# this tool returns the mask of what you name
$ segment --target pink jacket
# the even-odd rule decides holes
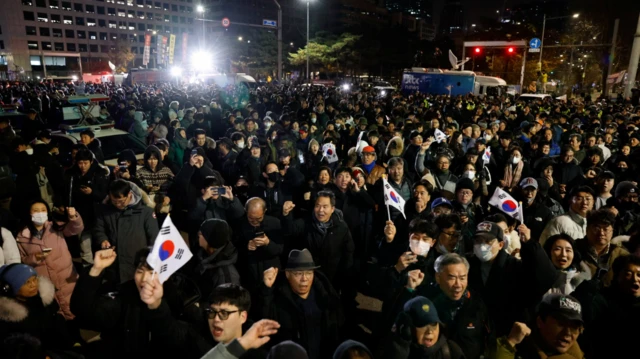
[[[16,241],[18,245],[23,263],[34,267],[37,273],[41,276],[49,278],[56,288],[55,296],[64,317],[68,320],[75,318],[70,309],[70,299],[78,277],[77,273],[72,262],[72,258],[65,241],[65,237],[79,235],[84,229],[82,218],[78,215],[76,219],[72,220],[64,227],[62,231],[55,231],[53,228],[53,223],[49,221],[45,223],[43,230],[43,235],[41,239],[35,237],[31,238],[31,234],[28,228],[23,229],[17,236]],[[43,248],[52,248],[50,254],[43,260],[37,260],[35,255],[43,253]]]

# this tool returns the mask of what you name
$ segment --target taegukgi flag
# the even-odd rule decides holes
[[[437,143],[441,143],[441,142],[446,140],[447,139],[447,135],[445,133],[438,129],[435,129],[434,133],[435,141],[436,139]]]
[[[491,148],[489,145],[485,150],[482,156],[482,158],[484,165],[485,165],[489,164],[491,155]]]
[[[165,282],[169,277],[189,261],[193,256],[186,243],[172,222],[171,217],[167,216],[163,224],[155,241],[153,249],[147,258],[147,263],[157,272],[161,283]]]
[[[503,190],[497,187],[495,190],[493,195],[489,201],[489,204],[494,206],[501,210],[505,213],[514,218],[523,222],[523,218],[522,211],[517,201],[513,197]]]
[[[324,157],[327,158],[328,163],[333,163],[338,161],[338,157],[336,151],[335,145],[331,143],[325,143],[322,148]]]
[[[407,218],[404,213],[405,200],[401,197],[399,193],[390,185],[386,178],[383,177],[384,195],[385,205],[394,207],[402,213],[403,217]]]

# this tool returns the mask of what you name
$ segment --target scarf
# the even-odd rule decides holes
[[[366,174],[370,174],[374,167],[375,167],[376,163],[375,159],[371,164],[367,165],[363,163],[362,165],[363,169],[368,173]]]
[[[515,166],[511,164],[507,164],[505,168],[505,173],[503,179],[507,188],[512,188],[518,185],[521,177],[524,164],[522,160],[515,165]]]

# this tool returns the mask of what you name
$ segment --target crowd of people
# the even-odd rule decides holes
[[[82,84],[82,93],[109,95],[93,124],[112,124],[147,146],[142,157],[131,149],[121,148],[115,166],[107,166],[99,137],[90,125],[82,129],[79,144],[63,149],[52,134],[68,96],[78,92],[78,84],[3,83],[0,93],[5,109],[16,108],[27,115],[20,125],[11,123],[11,116],[0,116],[0,351],[3,358],[324,358],[346,359],[467,358],[633,358],[640,320],[640,207],[639,203],[640,109],[637,98],[614,102],[586,97],[562,101],[551,98],[528,102],[510,96],[488,97],[362,92],[322,86],[266,86],[252,90],[195,84],[181,86],[168,84],[126,86]],[[163,284],[147,261],[164,220],[170,216],[194,256]],[[404,211],[386,204],[384,182],[405,201]],[[500,189],[516,199],[499,207],[488,203]]]

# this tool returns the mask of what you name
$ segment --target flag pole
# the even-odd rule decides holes
[[[518,210],[520,215],[520,220],[521,224],[524,224],[524,219],[522,207],[522,201],[520,201],[518,202],[519,206]],[[521,240],[522,241],[523,236],[520,232],[518,233]]]
[[[390,222],[391,221],[390,210],[388,203],[386,206],[388,214],[388,218]]]

